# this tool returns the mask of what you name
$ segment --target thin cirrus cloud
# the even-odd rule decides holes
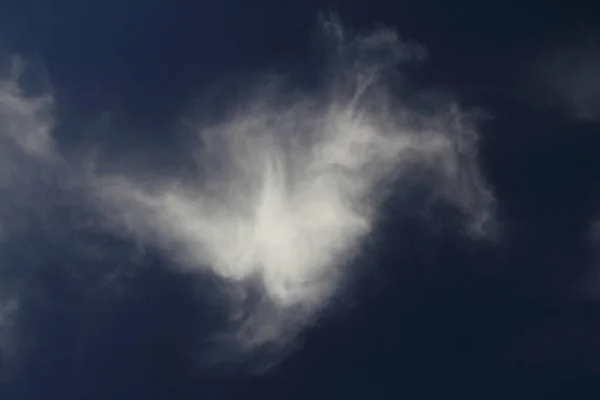
[[[19,346],[15,337],[16,317],[20,309],[19,275],[28,266],[15,265],[7,253],[7,249],[15,245],[15,241],[27,230],[44,206],[41,194],[48,183],[48,171],[55,164],[56,156],[54,141],[51,134],[54,124],[53,112],[54,102],[50,94],[31,95],[22,88],[22,76],[25,65],[21,59],[13,58],[0,78],[0,378],[4,377],[8,363],[17,355]]]
[[[22,64],[18,59],[0,84],[0,194],[0,228],[4,240],[41,213],[52,213],[53,202],[84,212],[95,221],[85,229],[94,228],[161,251],[170,262],[180,268],[214,275],[221,283],[230,321],[220,337],[233,352],[244,355],[271,345],[278,349],[287,344],[325,308],[347,281],[365,241],[383,217],[382,205],[394,191],[410,192],[415,184],[427,186],[432,199],[453,205],[464,217],[464,232],[474,236],[487,235],[494,226],[494,198],[478,170],[476,117],[451,102],[423,113],[413,107],[405,86],[396,84],[399,67],[411,62],[421,62],[425,54],[423,47],[401,43],[393,30],[382,28],[366,34],[348,34],[337,21],[323,21],[323,37],[332,45],[319,90],[286,90],[275,75],[272,82],[246,94],[244,104],[232,104],[231,111],[215,124],[196,123],[190,153],[173,155],[196,160],[194,179],[148,163],[135,169],[116,164],[108,167],[94,157],[94,151],[61,155],[52,133],[55,125],[54,100],[50,94],[28,95],[20,83]],[[14,268],[0,263],[0,287],[9,294],[12,281],[5,272]],[[56,188],[56,197],[45,195]]]
[[[426,114],[413,109],[392,87],[398,66],[423,58],[423,48],[402,43],[391,29],[381,29],[365,34],[348,35],[335,20],[322,23],[325,38],[334,45],[320,90],[301,93],[282,90],[276,83],[252,92],[220,122],[210,125],[196,124],[194,151],[198,175],[193,179],[153,169],[150,164],[144,173],[122,170],[108,174],[90,172],[88,179],[97,196],[96,205],[116,232],[159,249],[181,268],[210,272],[221,279],[227,289],[231,327],[224,335],[227,344],[244,353],[271,346],[278,348],[288,343],[327,306],[351,273],[351,265],[381,217],[381,206],[393,190],[411,190],[411,182],[428,185],[433,198],[452,204],[464,214],[464,230],[474,235],[488,234],[493,221],[493,197],[477,168],[475,117],[451,103]]]
[[[23,89],[22,80],[25,65],[21,59],[13,58],[8,69],[0,78],[0,193],[2,200],[0,204],[0,242],[22,228],[28,225],[27,221],[39,208],[44,206],[44,202],[39,195],[39,191],[48,185],[51,172],[59,159],[52,134],[55,122],[53,113],[54,101],[50,94],[32,95]]]
[[[571,41],[561,46],[557,46],[539,62],[534,82],[545,95],[544,102],[549,105],[561,109],[566,116],[572,119],[583,122],[600,122],[600,36],[596,35],[588,36],[585,40]]]
[[[578,165],[583,169],[582,178],[578,178],[582,183],[589,179],[591,184],[597,181],[594,164],[590,165],[588,160],[595,160],[593,151],[598,148],[598,129],[600,121],[600,35],[596,32],[585,32],[584,37],[568,40],[559,44],[553,44],[552,49],[537,61],[536,75],[532,80],[537,91],[538,97],[534,103],[538,103],[554,108],[568,123],[563,130],[573,138],[580,138],[581,148],[585,148]],[[583,277],[581,284],[584,292],[593,296],[598,296],[598,271],[595,269]],[[590,215],[590,227],[588,239],[597,249],[597,244],[600,238],[600,224],[597,219],[597,211]],[[594,250],[594,259],[598,259],[598,251]],[[597,197],[598,190],[592,190],[593,196]],[[540,102],[539,93],[545,96]]]

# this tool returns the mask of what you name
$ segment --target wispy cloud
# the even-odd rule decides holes
[[[54,163],[57,157],[51,132],[54,127],[54,100],[50,94],[30,95],[23,88],[21,79],[24,68],[24,64],[20,58],[14,58],[9,69],[0,80],[0,189],[3,200],[0,206],[0,213],[4,218],[8,218],[8,209],[31,203],[36,198],[29,195],[34,187],[44,180],[44,172],[48,165]],[[4,226],[7,220],[0,220],[0,226]]]
[[[40,188],[48,183],[48,168],[52,169],[57,157],[51,132],[54,126],[53,113],[54,100],[50,94],[31,95],[24,90],[21,80],[25,65],[20,58],[13,58],[7,71],[0,75],[0,305],[0,371],[3,379],[9,359],[17,354],[18,344],[14,335],[16,324],[15,318],[19,309],[19,284],[15,279],[19,267],[7,259],[6,247],[14,245],[11,239],[23,233],[40,207],[45,201],[40,194]]]
[[[477,114],[461,110],[459,105],[440,96],[425,102],[401,73],[403,65],[424,62],[427,53],[423,47],[401,42],[393,30],[382,28],[366,34],[349,34],[337,21],[325,20],[321,24],[327,55],[318,90],[301,88],[274,73],[267,83],[244,94],[242,102],[232,100],[231,107],[218,122],[209,124],[198,119],[192,124],[193,138],[185,153],[172,156],[194,160],[194,173],[181,173],[150,163],[107,163],[100,160],[93,149],[79,149],[62,154],[52,133],[55,125],[55,102],[51,94],[32,95],[23,88],[24,63],[16,59],[0,84],[0,240],[0,252],[22,229],[39,228],[38,217],[53,224],[45,229],[56,243],[74,236],[62,234],[84,228],[161,250],[171,264],[183,269],[214,275],[227,309],[227,325],[218,333],[219,349],[239,357],[273,348],[279,351],[316,319],[349,280],[365,241],[384,217],[381,209],[392,193],[402,192],[408,198],[416,188],[426,188],[430,197],[418,212],[426,211],[431,203],[442,201],[462,212],[464,234],[475,236],[488,235],[494,226],[494,199],[477,166]],[[18,307],[14,287],[15,265],[0,264],[0,292],[6,306],[0,316],[17,316]],[[54,215],[55,205],[66,211],[58,224]],[[76,239],[64,248],[80,246]],[[202,110],[206,114],[222,110]]]
[[[543,102],[550,105],[562,109],[568,117],[581,121],[596,122],[600,121],[600,37],[594,36],[578,42],[571,42],[555,49],[543,59],[540,66],[536,72],[535,82],[545,95]]]
[[[430,186],[431,195],[452,204],[465,214],[465,231],[482,235],[493,220],[493,198],[477,169],[475,118],[452,103],[426,113],[410,108],[410,98],[403,99],[403,87],[394,85],[401,63],[423,58],[423,48],[402,43],[391,29],[380,29],[365,35],[349,35],[337,22],[325,21],[325,35],[335,44],[320,91],[290,94],[289,85],[284,89],[274,83],[248,94],[243,105],[237,104],[224,120],[209,126],[197,123],[196,141],[190,149],[197,161],[197,177],[192,179],[160,171],[149,165],[144,173],[123,170],[111,173],[90,173],[88,180],[98,195],[98,206],[118,232],[163,250],[172,260],[183,267],[211,272],[223,280],[230,306],[233,329],[227,333],[227,343],[243,353],[274,345],[278,348],[286,344],[325,307],[344,281],[355,258],[361,251],[361,245],[377,223],[380,207],[392,190],[411,190],[411,181]]]

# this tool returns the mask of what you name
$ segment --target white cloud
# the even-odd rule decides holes
[[[46,184],[56,159],[55,147],[51,132],[53,128],[53,97],[47,94],[36,96],[27,94],[20,83],[24,66],[20,59],[13,58],[10,70],[0,76],[0,366],[0,378],[4,378],[13,365],[7,362],[17,356],[18,342],[15,334],[17,313],[19,309],[19,283],[14,279],[20,274],[15,270],[28,267],[12,265],[5,253],[6,246],[14,245],[11,239],[23,232],[30,223],[33,216],[45,200],[38,189]]]
[[[222,122],[208,127],[198,124],[195,148],[198,172],[196,180],[149,168],[142,174],[126,171],[90,174],[90,181],[98,195],[98,205],[116,230],[162,250],[175,262],[188,268],[212,272],[231,288],[230,297],[234,330],[232,343],[242,351],[259,349],[266,345],[284,345],[325,306],[339,288],[363,242],[377,223],[380,206],[392,190],[410,190],[409,180],[426,179],[434,195],[452,203],[466,214],[465,227],[472,233],[482,234],[492,219],[492,196],[478,172],[475,157],[477,139],[472,117],[453,104],[426,116],[410,108],[390,87],[397,63],[423,56],[422,49],[400,43],[393,32],[386,29],[348,39],[339,25],[327,22],[328,32],[337,39],[336,56],[325,75],[330,78],[319,93],[292,94],[270,86],[247,97],[247,102]]]
[[[19,150],[31,157],[46,159],[53,157],[54,153],[54,144],[51,132],[54,126],[53,114],[54,98],[49,94],[30,96],[25,93],[19,80],[22,75],[22,60],[14,58],[10,74],[0,81],[0,124],[1,130],[0,134],[3,139],[9,141]],[[6,150],[6,144],[2,147]]]
[[[54,100],[50,94],[30,95],[23,89],[21,82],[23,64],[20,59],[14,57],[11,70],[0,79],[0,191],[3,200],[0,204],[0,214],[4,219],[8,217],[6,210],[15,206],[23,207],[38,200],[31,194],[35,187],[45,180],[47,168],[55,162],[57,158],[54,141],[51,134],[54,127]],[[0,219],[0,225],[2,226],[7,222]]]

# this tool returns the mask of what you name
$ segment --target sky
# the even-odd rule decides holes
[[[593,6],[575,1],[563,6],[525,1],[518,6],[469,2],[321,1],[230,0],[210,2],[9,0],[0,3],[0,398],[9,400],[42,399],[421,399],[444,398],[503,399],[596,398],[600,371],[600,55],[600,21]]]

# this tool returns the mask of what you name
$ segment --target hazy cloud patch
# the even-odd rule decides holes
[[[147,168],[144,172],[123,170],[106,173],[91,169],[88,181],[98,195],[97,204],[115,231],[163,250],[175,262],[188,268],[211,271],[234,289],[228,292],[233,330],[227,333],[228,342],[243,353],[273,345],[277,348],[288,343],[336,294],[361,246],[378,221],[381,204],[393,190],[409,190],[415,181],[430,186],[431,195],[452,204],[464,213],[464,230],[472,235],[486,235],[493,227],[493,197],[477,169],[475,117],[451,103],[424,113],[410,107],[410,101],[402,99],[402,85],[393,85],[399,77],[398,67],[410,60],[421,60],[425,53],[421,47],[403,44],[392,30],[382,28],[366,34],[348,35],[336,21],[324,21],[325,38],[334,45],[320,91],[289,91],[289,85],[268,84],[244,96],[245,102],[234,104],[227,116],[216,124],[197,123],[195,141],[190,147],[197,173],[191,178]]]

